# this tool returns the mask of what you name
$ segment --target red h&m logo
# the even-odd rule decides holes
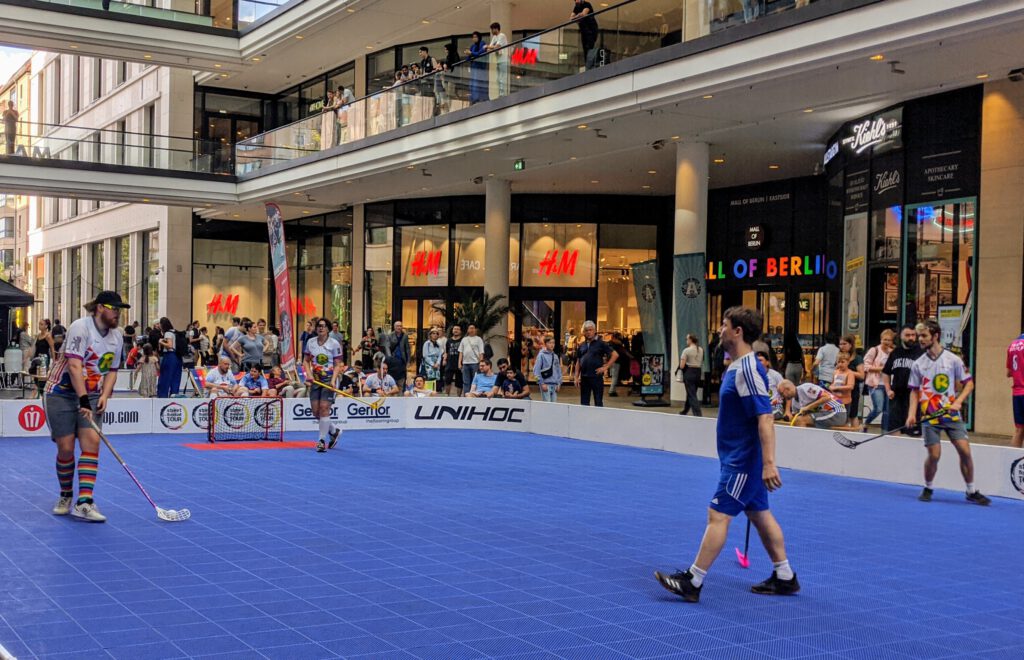
[[[516,66],[531,65],[537,64],[538,52],[536,48],[525,48],[521,47],[513,50],[511,57],[511,63]]]
[[[440,267],[442,251],[420,251],[415,254],[411,267],[411,275],[416,276],[423,276],[427,275],[438,276]]]
[[[207,305],[207,312],[209,316],[214,316],[220,314],[226,314],[233,315],[237,313],[239,299],[239,295],[229,295],[225,296],[221,294],[216,294]]]
[[[45,410],[40,406],[35,404],[31,404],[26,406],[19,412],[18,417],[19,424],[25,431],[34,432],[40,429],[45,423],[46,419]]]
[[[550,250],[546,252],[544,259],[540,262],[539,274],[547,276],[563,274],[572,276],[575,275],[578,258],[578,250],[563,250],[559,261],[559,250]]]
[[[297,315],[312,316],[317,314],[317,307],[310,297],[307,296],[302,299],[292,297],[291,302],[293,318]]]

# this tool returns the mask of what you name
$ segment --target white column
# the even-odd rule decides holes
[[[352,256],[351,315],[352,325],[350,341],[353,346],[357,345],[366,326],[365,313],[366,308],[365,291],[366,274],[365,269],[365,206],[361,204],[353,205]]]
[[[167,207],[165,222],[161,224],[159,264],[162,268],[159,277],[159,306],[163,315],[167,316],[176,327],[184,328],[192,319],[192,222],[190,209],[182,207]]]
[[[485,215],[485,271],[484,292],[491,296],[501,295],[505,296],[503,303],[508,305],[509,285],[509,229],[511,210],[511,184],[509,180],[491,179],[486,182]],[[500,358],[507,357],[508,349],[507,335],[508,331],[507,315],[502,315],[501,320],[490,332],[489,342],[492,348],[495,362]]]
[[[685,143],[679,142],[676,151],[676,161],[673,254],[682,254],[706,251],[707,239],[707,209],[708,187],[709,146],[705,143]],[[673,283],[671,329],[670,336],[671,354],[668,360],[672,372],[675,371],[682,348],[677,339],[676,308],[681,292],[676,291]],[[672,377],[670,399],[677,401],[682,400],[686,388]]]

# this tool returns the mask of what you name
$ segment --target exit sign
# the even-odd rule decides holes
[[[521,171],[525,170],[526,164],[525,159],[517,159],[514,163],[514,171]]]

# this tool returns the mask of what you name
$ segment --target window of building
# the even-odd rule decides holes
[[[14,249],[0,249],[0,261],[7,277],[11,277],[9,271],[13,268],[15,261]]]
[[[82,247],[75,247],[70,250],[70,258],[71,278],[69,296],[70,305],[68,315],[70,319],[77,318],[80,314],[82,310],[82,277],[81,273],[82,259]]]
[[[657,230],[655,226],[611,225],[602,225],[600,231],[598,274],[598,303],[596,323],[600,332],[619,332],[628,338],[641,329],[631,265],[657,258]]]
[[[367,300],[369,304],[368,317],[369,325],[375,328],[390,326],[392,306],[392,280],[393,234],[391,207],[386,204],[382,207],[366,207],[366,236],[365,259]]]
[[[113,142],[114,160],[114,164],[123,165],[126,161],[126,120],[120,120],[114,124],[112,138]]]
[[[103,95],[103,60],[100,58],[90,58],[91,89],[90,102],[98,100]]]
[[[351,341],[354,336],[351,325],[352,283],[352,236],[350,232],[328,235],[330,255],[328,262],[330,266],[330,299],[328,315],[334,320],[338,321],[340,329]]]
[[[115,290],[121,295],[122,299],[126,301],[130,299],[130,236],[124,236],[115,239]]]
[[[69,94],[70,98],[69,115],[72,116],[78,113],[81,108],[81,57],[74,54],[71,58],[71,69],[68,82],[69,86]]]
[[[159,231],[154,230],[142,233],[143,260],[145,271],[145,280],[146,284],[143,297],[143,322],[147,324],[155,323],[159,318],[159,296],[160,292],[159,271]]]
[[[590,287],[594,285],[596,244],[596,225],[576,223],[530,223],[524,225],[522,253],[522,285],[546,287]]]
[[[128,80],[128,63],[124,60],[119,60],[115,62],[114,70],[115,72],[115,87],[122,84]]]
[[[37,300],[42,300],[45,296],[45,255],[39,255],[34,260],[34,268],[33,272],[34,280],[34,287],[33,292]]]
[[[0,238],[14,238],[15,236],[14,216],[5,216],[0,219]]]
[[[485,231],[483,223],[455,225],[455,286],[484,286],[486,264],[485,259]],[[520,225],[516,223],[510,223],[509,268],[509,286],[519,286]]]
[[[270,303],[271,290],[267,248],[265,243],[201,238],[193,240],[193,306],[192,317],[209,326],[209,333],[213,336],[215,326],[229,327],[232,316],[247,316],[254,319],[263,318],[267,315]],[[300,325],[296,332],[302,332]]]
[[[401,243],[401,271],[400,282],[401,286],[448,286],[448,225],[427,225],[429,226],[405,227],[400,229]]]
[[[102,241],[90,244],[91,258],[91,267],[89,277],[89,291],[93,295],[104,289],[104,244]]]
[[[63,300],[63,273],[62,252],[56,251],[52,253],[53,273],[53,277],[51,286],[53,293],[53,308],[54,316],[59,318],[61,311]]]

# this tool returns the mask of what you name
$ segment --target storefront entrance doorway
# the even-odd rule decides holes
[[[570,367],[575,349],[582,337],[582,325],[588,317],[588,301],[580,300],[557,300],[552,298],[536,299],[514,300],[511,311],[515,319],[515,324],[513,336],[521,338],[517,345],[510,346],[510,361],[518,365],[529,379],[533,380],[532,373],[537,354],[542,346],[543,338],[549,334],[554,336],[556,344],[556,352],[562,357],[563,375],[567,381],[571,379]]]

